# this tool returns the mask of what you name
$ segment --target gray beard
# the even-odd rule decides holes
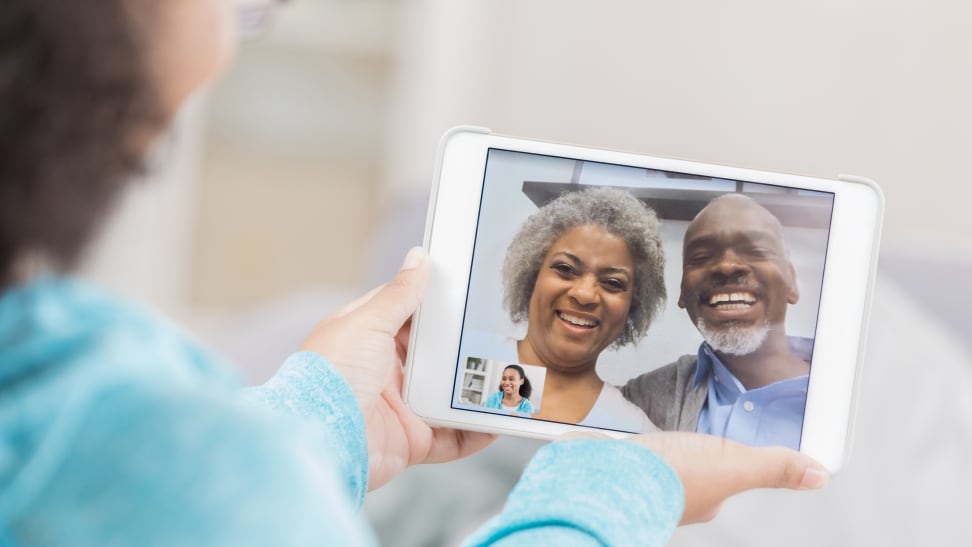
[[[743,326],[733,325],[716,330],[710,329],[700,317],[695,324],[705,340],[715,351],[729,355],[740,356],[751,354],[761,347],[767,338],[770,331],[770,326],[768,322],[753,326]]]

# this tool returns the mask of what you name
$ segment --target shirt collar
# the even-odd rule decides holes
[[[721,379],[720,384],[725,387],[734,386],[741,392],[746,391],[741,384],[722,362],[708,343],[703,341],[698,350],[696,372],[692,381],[693,388],[706,380],[712,374]],[[787,341],[792,352],[805,361],[810,363],[815,339],[795,336],[788,336]]]

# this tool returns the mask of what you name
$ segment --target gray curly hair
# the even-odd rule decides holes
[[[654,211],[629,193],[618,189],[596,187],[564,194],[545,205],[528,217],[510,244],[503,264],[504,302],[514,323],[528,321],[530,300],[544,259],[552,244],[571,228],[582,225],[598,225],[624,240],[631,255],[634,267],[634,278],[630,310],[624,329],[611,346],[617,348],[637,342],[645,335],[653,319],[662,308],[666,298],[664,279],[664,254],[659,233],[659,221]]]

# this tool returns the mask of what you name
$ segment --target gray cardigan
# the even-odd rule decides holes
[[[699,415],[706,400],[707,390],[706,382],[700,382],[693,387],[692,383],[696,372],[697,354],[681,356],[677,361],[631,379],[621,389],[624,397],[643,410],[654,423],[663,430],[696,431]]]

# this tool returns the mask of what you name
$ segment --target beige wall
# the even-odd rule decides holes
[[[81,274],[109,287],[114,291],[170,313],[183,313],[192,281],[191,273],[193,269],[191,251],[196,234],[197,176],[199,162],[203,103],[197,97],[183,110],[172,130],[157,143],[150,165],[150,174],[130,186],[103,227],[100,237],[93,243],[81,268]]]

